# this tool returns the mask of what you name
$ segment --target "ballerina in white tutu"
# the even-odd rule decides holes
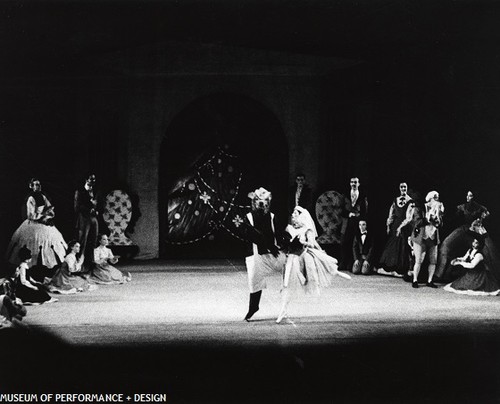
[[[289,245],[287,258],[283,275],[282,304],[280,312],[276,322],[279,323],[287,316],[287,308],[290,302],[292,295],[301,289],[308,293],[312,293],[319,294],[320,288],[330,286],[333,276],[338,275],[346,279],[352,279],[349,275],[338,271],[338,261],[324,252],[316,241],[317,233],[313,219],[307,210],[297,205],[292,213],[291,224],[286,227],[286,234],[289,238]]]
[[[67,245],[62,235],[59,231],[53,224],[54,212],[54,208],[46,196],[41,189],[41,184],[38,179],[32,178],[29,184],[31,191],[26,200],[26,218],[13,235],[7,250],[7,261],[14,266],[18,266],[21,262],[19,258],[19,252],[21,248],[25,247],[32,251],[33,257],[30,265],[36,265],[40,263],[47,268],[51,269],[61,264],[65,257]]]

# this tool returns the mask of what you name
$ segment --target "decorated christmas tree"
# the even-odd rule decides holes
[[[243,175],[238,156],[231,154],[227,145],[216,148],[216,151],[200,158],[193,167],[191,173],[180,179],[168,196],[168,230],[167,243],[175,245],[198,243],[203,240],[213,241],[223,232],[243,241],[240,228],[246,214],[250,208],[248,199],[246,194],[240,195],[240,187]]]

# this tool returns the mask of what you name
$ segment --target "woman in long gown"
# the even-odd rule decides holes
[[[466,269],[465,274],[456,280],[444,287],[444,290],[459,294],[487,296],[488,295],[497,296],[500,292],[500,285],[491,271],[487,257],[483,256],[484,242],[484,238],[475,238],[472,243],[471,247],[463,257],[456,258],[450,263],[453,265],[459,265]]]
[[[455,240],[453,249],[448,251],[448,258],[455,258],[461,256],[458,252],[458,247],[465,245],[462,251],[469,247],[474,239],[480,239],[484,240],[484,246],[481,254],[485,257],[491,272],[500,283],[500,255],[492,240],[483,224],[482,217],[479,217],[473,221],[469,228],[463,231],[461,229],[459,237]],[[464,274],[464,267],[449,264],[446,268],[445,271],[441,273],[440,279],[449,282],[455,280]]]
[[[53,223],[54,213],[54,208],[46,196],[41,190],[41,184],[38,179],[32,178],[29,184],[31,191],[26,200],[26,218],[13,235],[9,244],[7,251],[7,261],[14,266],[20,265],[19,252],[21,248],[26,247],[32,252],[33,256],[30,266],[36,265],[40,262],[44,266],[51,269],[61,264],[64,258],[67,245],[62,235]]]
[[[45,302],[55,302],[58,300],[52,297],[44,290],[41,284],[39,284],[29,277],[29,263],[32,259],[31,252],[28,248],[24,247],[19,250],[19,257],[21,261],[20,265],[16,269],[13,279],[13,282],[15,286],[15,295],[25,304],[41,304]]]
[[[482,236],[482,232],[476,233],[476,229],[483,227],[483,220],[488,217],[490,213],[486,207],[478,203],[474,200],[474,196],[472,192],[468,191],[466,197],[466,203],[457,206],[457,215],[464,222],[445,238],[440,247],[438,259],[438,263],[435,276],[442,281],[452,281],[460,271],[458,271],[450,265],[450,261],[460,255],[470,246],[473,239],[476,235]]]
[[[101,234],[99,237],[99,246],[94,249],[94,259],[95,265],[91,279],[91,281],[101,284],[121,284],[130,281],[131,277],[129,272],[126,276],[119,270],[110,264],[117,264],[119,257],[113,255],[112,251],[107,246],[109,242],[107,235]]]
[[[50,292],[65,294],[70,294],[97,289],[97,285],[91,285],[88,280],[86,274],[82,272],[82,267],[84,260],[83,253],[78,260],[77,255],[80,251],[80,243],[76,241],[71,241],[68,245],[69,252],[65,258],[64,261],[50,281],[47,286]]]
[[[286,227],[286,233],[289,237],[289,251],[287,258],[283,275],[282,304],[280,312],[276,322],[280,323],[287,314],[287,309],[293,294],[299,290],[303,290],[307,293],[314,293],[319,294],[320,287],[326,287],[331,285],[331,279],[335,274],[347,279],[352,278],[348,275],[338,271],[338,261],[324,252],[316,241],[317,234],[315,225],[311,216],[307,210],[297,205],[292,214],[291,224]]]
[[[378,273],[384,275],[390,275],[398,277],[402,277],[407,274],[410,267],[410,254],[408,240],[411,230],[410,226],[406,226],[412,221],[412,209],[414,202],[407,192],[408,188],[406,183],[400,183],[400,196],[396,198],[391,205],[387,222],[387,233],[389,237],[380,259],[379,264]]]

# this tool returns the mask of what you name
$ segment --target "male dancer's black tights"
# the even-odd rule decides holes
[[[259,305],[261,297],[262,291],[261,289],[260,291],[252,293],[250,293],[249,310],[244,319],[244,320],[249,321],[249,320],[259,309]]]

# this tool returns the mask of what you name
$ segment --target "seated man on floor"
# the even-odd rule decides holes
[[[359,231],[355,236],[353,242],[353,251],[354,263],[352,269],[353,274],[359,274],[368,275],[372,273],[372,266],[374,250],[374,242],[372,237],[367,230],[367,220],[359,220]]]

